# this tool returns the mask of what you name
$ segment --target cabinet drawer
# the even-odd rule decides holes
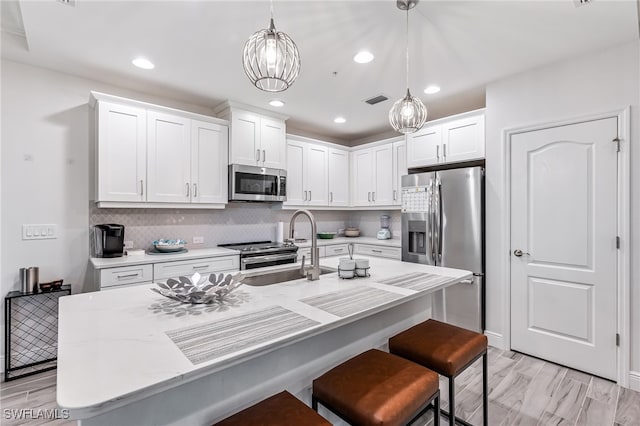
[[[384,257],[391,258],[399,260],[401,259],[401,248],[397,247],[389,247],[372,245],[360,244],[355,244],[355,253],[380,257]]]
[[[336,245],[326,246],[325,249],[325,254],[327,257],[341,255],[348,255],[348,245],[346,244],[339,244],[341,245]]]
[[[298,258],[298,262],[302,261],[302,256],[305,256],[305,262],[307,263],[310,261],[311,257],[311,247],[305,247],[303,248],[299,248],[297,252]],[[319,251],[319,256],[321,257],[325,257],[325,247],[318,247]]]
[[[132,284],[152,281],[153,277],[152,275],[153,271],[152,265],[148,264],[144,265],[138,265],[126,267],[110,268],[100,270],[100,287],[102,288],[127,284]]]
[[[172,278],[180,276],[190,276],[197,272],[201,274],[207,273],[220,272],[232,270],[236,271],[239,270],[239,255],[227,256],[173,262],[159,263],[153,265],[154,280],[157,281],[163,279]]]
[[[131,284],[115,285],[101,288],[101,291],[106,291],[128,287],[141,286],[139,285],[153,284],[153,282],[151,281],[143,281],[145,282],[140,282]]]

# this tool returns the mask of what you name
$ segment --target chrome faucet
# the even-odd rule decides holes
[[[311,224],[311,234],[312,232],[311,241],[312,241],[310,265],[305,268],[304,264],[305,259],[303,255],[301,271],[304,275],[305,271],[308,280],[318,280],[320,275],[319,254],[319,250],[317,246],[317,226],[314,217],[310,211],[303,209],[294,212],[291,218],[289,227],[290,231],[290,239],[294,241],[294,224],[297,217],[302,214],[307,216]]]

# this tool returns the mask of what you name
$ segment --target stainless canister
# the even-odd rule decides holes
[[[25,268],[20,268],[20,273],[21,291],[24,293],[38,293],[39,277],[39,267],[27,267]]]

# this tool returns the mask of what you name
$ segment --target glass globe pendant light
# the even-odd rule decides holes
[[[270,92],[282,92],[291,86],[299,74],[300,68],[300,58],[297,46],[289,36],[283,32],[276,31],[273,18],[273,0],[271,0],[271,17],[269,27],[256,32],[246,41],[243,52],[243,65],[245,73],[253,84],[259,89]]]
[[[404,134],[416,132],[424,125],[427,117],[427,109],[420,99],[411,95],[409,88],[409,50],[408,46],[409,38],[409,24],[408,20],[409,10],[417,4],[418,0],[397,0],[397,7],[402,10],[406,10],[406,79],[407,91],[405,96],[395,102],[389,112],[389,121],[392,127],[397,131]]]

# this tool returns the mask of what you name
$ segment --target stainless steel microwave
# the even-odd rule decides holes
[[[286,201],[286,170],[233,164],[229,166],[229,201]]]

